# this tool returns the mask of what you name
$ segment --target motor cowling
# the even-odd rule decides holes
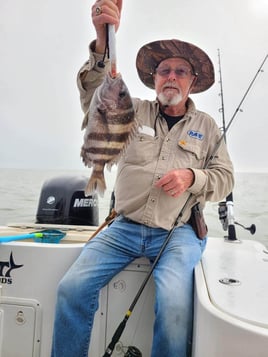
[[[59,176],[46,180],[44,183],[41,190],[36,217],[36,223],[76,225],[80,225],[99,226],[99,206],[97,194],[86,197],[84,193],[88,178],[81,176]]]

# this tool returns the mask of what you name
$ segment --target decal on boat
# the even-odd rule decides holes
[[[23,264],[17,265],[19,264],[16,264],[13,257],[13,253],[11,251],[10,255],[9,260],[5,261],[0,261],[0,283],[3,284],[12,284],[12,279],[11,272],[15,269],[17,269],[23,267]]]

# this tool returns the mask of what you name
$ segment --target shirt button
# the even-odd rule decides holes
[[[154,197],[153,199],[152,197],[151,202],[154,203],[155,201]]]
[[[165,160],[167,158],[164,156],[162,156],[162,160]]]

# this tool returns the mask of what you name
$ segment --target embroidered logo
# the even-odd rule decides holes
[[[202,133],[192,130],[190,130],[186,133],[191,137],[199,140],[203,140],[204,136]]]
[[[184,140],[180,140],[179,143],[179,145],[184,146],[186,145],[186,141]]]

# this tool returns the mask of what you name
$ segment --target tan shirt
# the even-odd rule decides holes
[[[221,136],[220,130],[214,120],[207,114],[196,110],[193,101],[189,98],[187,103],[188,109],[184,117],[169,130],[166,122],[159,112],[159,106],[157,101],[149,101],[133,98],[136,116],[141,126],[138,133],[131,142],[124,155],[119,162],[115,190],[115,207],[116,211],[134,221],[153,227],[160,227],[169,230],[173,225],[189,195],[193,195],[185,210],[179,223],[181,225],[188,221],[193,203],[200,202],[203,207],[206,201],[220,201],[232,191],[234,181],[233,174],[233,168],[223,139],[215,156],[209,163],[206,169],[204,169],[206,163],[211,156],[216,144]],[[103,57],[93,54],[90,49],[90,59],[81,69],[78,75],[78,83],[82,108],[86,114],[94,90],[102,81],[105,72],[109,69],[109,64],[103,69],[96,66],[96,61]],[[163,190],[155,187],[154,183],[168,171],[177,168],[191,168],[195,176],[194,183],[184,194],[177,198],[168,196]],[[83,126],[86,125],[87,115],[85,115]]]

